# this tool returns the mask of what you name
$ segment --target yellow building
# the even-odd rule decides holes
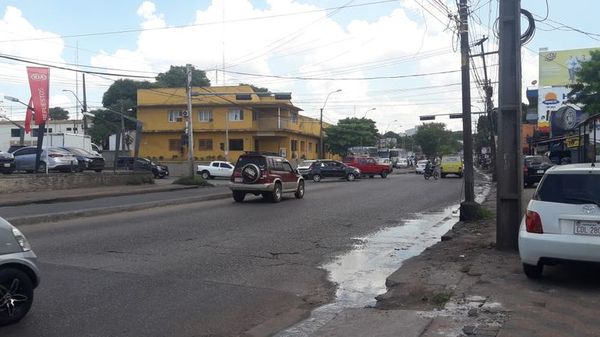
[[[289,99],[284,99],[268,93],[257,93],[249,86],[226,86],[222,87],[192,87],[192,119],[194,146],[194,155],[197,160],[224,159],[235,162],[240,155],[247,151],[276,152],[289,159],[314,159],[318,158],[319,140],[319,120],[299,115],[300,108],[293,105]],[[164,160],[186,160],[188,151],[186,143],[187,103],[185,88],[163,88],[159,89],[140,89],[137,93],[137,117],[143,124],[143,131],[141,139],[140,156]]]

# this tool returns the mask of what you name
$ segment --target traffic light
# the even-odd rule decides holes
[[[424,115],[419,117],[421,121],[431,120],[435,120],[435,115]]]
[[[463,114],[462,113],[459,113],[455,114],[450,114],[449,117],[451,119],[461,119],[463,118]]]
[[[289,92],[284,92],[280,93],[276,93],[274,94],[274,98],[277,100],[291,100],[291,93]]]
[[[236,94],[236,100],[251,100],[252,98],[251,99],[251,95],[250,93],[246,94],[247,93],[244,93],[240,94]]]

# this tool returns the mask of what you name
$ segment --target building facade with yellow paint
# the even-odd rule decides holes
[[[144,124],[140,145],[140,156],[161,160],[186,160],[188,151],[186,132],[187,119],[192,117],[194,155],[197,161],[223,159],[235,162],[240,155],[248,151],[256,151],[277,153],[289,159],[314,159],[318,158],[319,140],[319,120],[300,115],[301,109],[293,105],[290,100],[273,94],[256,92],[249,86],[224,86],[220,87],[192,87],[192,113],[187,115],[187,100],[185,88],[140,89],[137,93],[137,118]]]

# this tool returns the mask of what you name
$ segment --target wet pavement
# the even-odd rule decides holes
[[[386,228],[366,237],[355,239],[357,243],[351,251],[334,259],[331,263],[326,264],[322,268],[327,271],[331,282],[337,284],[336,297],[334,302],[320,307],[314,310],[309,318],[277,334],[276,337],[296,337],[311,336],[333,319],[343,311],[354,308],[373,307],[376,302],[375,297],[386,292],[385,279],[399,268],[403,262],[410,258],[421,254],[424,250],[440,241],[442,236],[459,221],[459,204],[435,212],[421,213],[414,214],[412,218],[400,222],[398,226]],[[486,176],[481,176],[482,180],[478,182],[475,188],[477,202],[482,203],[490,191],[490,179]]]

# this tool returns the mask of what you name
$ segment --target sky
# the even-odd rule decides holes
[[[460,56],[455,22],[447,17],[457,14],[456,2],[443,0],[154,0],[86,1],[64,0],[0,0],[0,56],[7,56],[69,68],[151,78],[175,65],[191,64],[205,71],[213,86],[246,83],[268,88],[273,92],[292,92],[292,102],[303,110],[302,114],[318,118],[320,109],[324,107],[324,121],[332,123],[347,117],[366,117],[375,120],[380,131],[401,132],[420,124],[419,115],[461,113]],[[596,16],[600,9],[600,0],[521,0],[521,7],[531,12],[537,20],[535,36],[522,50],[523,92],[538,76],[538,48],[554,50],[600,47],[600,31]],[[490,37],[484,45],[486,51],[497,51],[494,23],[498,15],[498,0],[470,0],[470,39],[473,43],[485,36]],[[75,95],[62,90],[71,90],[82,98],[81,75],[73,71],[52,68],[50,75],[50,107],[59,106],[68,110],[72,119],[78,117]],[[30,95],[26,75],[26,63],[0,58],[0,102],[5,94],[27,102]],[[102,95],[113,81],[124,77],[88,74],[86,79],[89,108],[101,108]],[[472,111],[483,111],[482,91],[476,82],[484,76],[481,61],[476,59],[471,73]],[[13,120],[23,120],[24,106],[4,100],[0,105]],[[497,55],[486,57],[490,81],[496,82],[498,78]],[[462,130],[461,120],[437,117],[436,122],[445,122],[451,130]],[[579,32],[566,28],[560,25],[576,28]],[[522,19],[523,32],[527,23]]]

